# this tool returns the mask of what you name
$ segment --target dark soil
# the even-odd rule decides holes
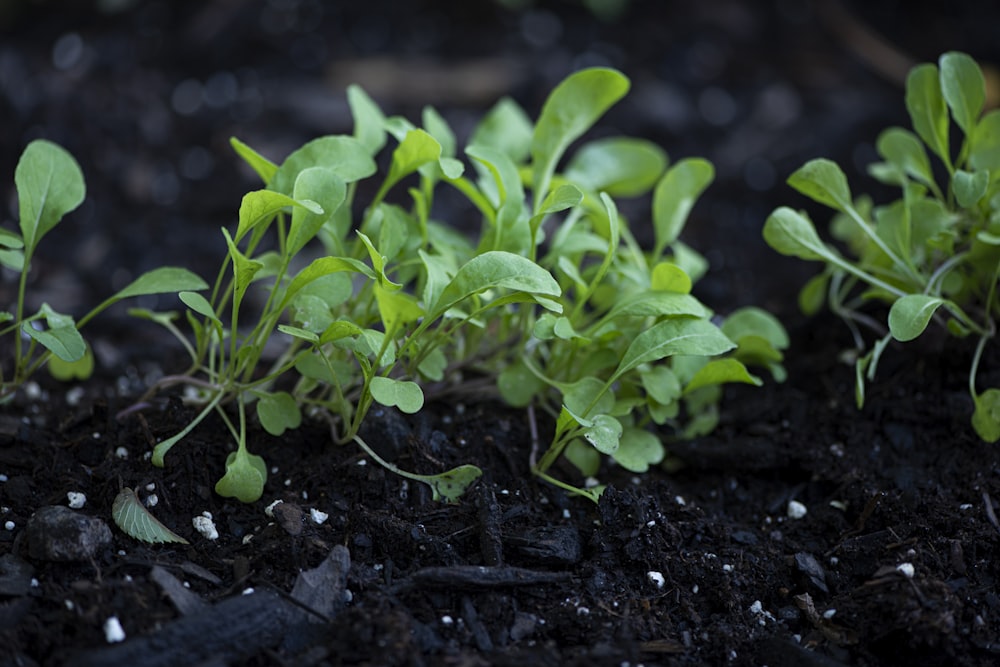
[[[438,504],[424,487],[388,473],[352,447],[335,447],[323,425],[309,423],[279,440],[260,433],[250,445],[273,466],[263,499],[247,506],[212,493],[231,441],[222,424],[208,421],[170,452],[166,469],[153,468],[144,456],[156,441],[174,434],[193,414],[176,395],[164,394],[146,410],[125,412],[152,380],[183,369],[176,349],[149,326],[113,312],[88,328],[99,361],[98,376],[76,390],[44,380],[0,411],[0,519],[12,528],[0,531],[0,658],[10,665],[327,665],[341,664],[566,665],[994,665],[1000,663],[999,451],[974,438],[964,374],[972,349],[930,335],[887,352],[862,412],[854,406],[853,368],[838,359],[851,342],[844,326],[827,314],[807,321],[795,311],[794,291],[812,269],[774,257],[758,238],[763,219],[777,204],[805,205],[779,181],[810,156],[826,155],[848,166],[857,189],[874,187],[862,174],[879,128],[904,121],[900,80],[844,33],[828,4],[705,2],[664,6],[636,0],[619,20],[604,24],[572,3],[541,4],[514,14],[493,3],[353,3],[281,2],[133,3],[119,14],[52,0],[6,4],[0,22],[0,174],[10,174],[24,144],[40,135],[62,143],[82,162],[89,201],[42,244],[32,287],[37,300],[78,312],[149,267],[177,263],[211,276],[222,254],[218,228],[233,222],[241,193],[255,186],[225,145],[233,133],[278,159],[305,139],[350,129],[342,87],[361,82],[388,110],[414,117],[425,103],[435,104],[462,134],[499,94],[512,94],[534,113],[549,88],[579,65],[611,64],[633,77],[633,95],[609,116],[604,130],[654,138],[678,157],[701,154],[716,163],[719,178],[700,203],[686,238],[709,257],[714,271],[699,288],[703,299],[720,313],[753,302],[782,316],[792,334],[787,383],[727,390],[721,426],[709,437],[668,444],[680,470],[636,476],[608,468],[601,478],[611,484],[599,505],[570,497],[530,476],[528,415],[485,399],[439,400],[414,417],[373,411],[365,436],[407,469],[430,472],[461,463],[479,464],[485,475],[459,504]],[[86,493],[82,514],[109,521],[112,502],[123,486],[160,500],[152,511],[191,544],[145,546],[112,527],[113,542],[82,561],[50,562],[33,555],[24,527],[39,508],[67,504],[67,492]],[[996,63],[996,9],[989,3],[967,3],[945,15],[932,3],[844,4],[892,45],[923,61],[955,48]],[[192,518],[210,511],[220,536],[210,541],[193,530]],[[981,385],[1000,385],[997,354],[990,353],[981,370]],[[103,629],[108,618],[117,616],[128,639],[109,645]],[[17,217],[10,177],[2,177],[8,206],[5,225]],[[0,302],[13,298],[7,274],[0,281]],[[791,500],[808,510],[800,519],[788,517]]]

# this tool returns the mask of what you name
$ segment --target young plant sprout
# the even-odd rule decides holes
[[[353,136],[325,136],[309,142],[277,165],[235,138],[231,144],[266,186],[243,197],[235,231],[221,230],[228,253],[208,295],[181,291],[194,341],[185,340],[168,314],[137,312],[180,335],[191,356],[191,369],[182,379],[202,393],[203,408],[185,429],[156,446],[152,462],[162,466],[167,452],[211,412],[219,414],[237,442],[216,492],[248,502],[260,498],[267,475],[264,460],[246,449],[248,410],[272,436],[300,426],[304,414],[328,419],[337,443],[355,442],[391,471],[430,484],[435,497],[454,501],[481,473],[471,464],[428,476],[407,472],[376,455],[357,434],[373,403],[413,413],[422,409],[428,385],[455,381],[472,373],[494,379],[500,395],[512,405],[548,410],[558,424],[551,445],[532,462],[537,476],[594,499],[599,491],[577,488],[551,476],[551,466],[564,454],[587,474],[595,473],[602,453],[639,472],[663,459],[663,444],[651,425],[670,425],[683,435],[701,434],[714,426],[721,383],[759,383],[743,362],[766,365],[778,376],[786,335],[775,319],[755,308],[733,313],[719,328],[711,319],[714,314],[691,294],[692,285],[707,269],[705,260],[678,239],[692,205],[713,177],[712,165],[701,159],[686,159],[669,168],[666,154],[650,142],[620,136],[583,143],[564,164],[567,152],[629,88],[629,80],[617,71],[595,67],[572,74],[552,92],[535,124],[513,100],[501,100],[475,128],[460,160],[454,133],[436,110],[426,108],[420,128],[402,117],[387,117],[358,86],[347,91],[355,126]],[[433,217],[435,194],[444,185],[466,197],[483,222],[477,238],[468,238]],[[641,249],[613,199],[651,193],[655,248]],[[371,201],[357,202],[361,180],[378,178]],[[387,172],[378,176],[375,157],[392,141]]]
[[[914,132],[894,126],[879,135],[876,146],[883,161],[871,165],[868,172],[880,182],[901,188],[901,199],[876,207],[868,197],[853,197],[845,175],[835,163],[824,159],[812,160],[790,176],[788,183],[803,194],[837,212],[829,229],[848,254],[823,241],[806,214],[783,206],[772,213],[764,227],[764,238],[779,253],[825,264],[824,271],[809,281],[800,292],[799,302],[805,313],[814,313],[825,303],[851,327],[860,353],[866,347],[857,325],[864,324],[880,333],[872,348],[856,358],[856,401],[862,407],[866,381],[873,381],[880,358],[892,340],[907,342],[920,336],[932,321],[957,338],[973,337],[977,342],[968,377],[968,389],[974,404],[972,424],[979,437],[991,443],[1000,439],[1000,388],[976,389],[976,375],[986,345],[994,336],[1000,307],[997,292],[1000,263],[1000,110],[983,114],[985,95],[984,77],[975,61],[964,53],[952,52],[942,55],[937,63],[915,66],[907,79],[905,100]],[[870,313],[875,303],[890,306],[885,327]],[[937,169],[932,165],[928,150],[938,159]],[[950,140],[961,137],[956,152]],[[949,117],[958,128],[953,133]]]

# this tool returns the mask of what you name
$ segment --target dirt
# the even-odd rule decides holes
[[[231,133],[277,157],[314,135],[350,129],[342,87],[353,80],[373,90],[389,110],[415,117],[423,103],[435,103],[461,133],[499,94],[510,93],[535,112],[546,91],[576,65],[611,64],[633,77],[633,95],[609,116],[607,129],[654,138],[676,158],[703,154],[719,169],[685,237],[713,263],[699,296],[719,312],[754,302],[782,317],[791,332],[787,382],[727,389],[721,426],[711,435],[685,443],[664,432],[676,469],[637,476],[609,467],[600,476],[610,484],[599,505],[570,496],[530,476],[528,415],[488,399],[452,393],[413,416],[373,411],[364,437],[409,470],[432,472],[465,462],[482,466],[485,475],[458,504],[434,503],[427,488],[387,472],[353,447],[334,447],[324,425],[309,422],[278,440],[256,430],[251,447],[273,467],[262,500],[246,506],[211,492],[231,442],[222,422],[208,420],[171,451],[162,470],[145,458],[154,443],[173,434],[194,414],[177,393],[163,393],[146,409],[130,409],[151,381],[184,368],[177,348],[150,328],[114,311],[87,331],[99,361],[97,377],[75,388],[45,379],[0,411],[0,520],[13,526],[0,532],[0,656],[5,664],[452,665],[993,665],[1000,661],[999,450],[974,438],[964,372],[973,349],[932,335],[887,352],[861,412],[854,405],[853,368],[839,359],[852,342],[845,327],[829,314],[806,320],[794,308],[795,287],[811,268],[777,258],[759,240],[760,225],[773,205],[805,205],[779,182],[805,159],[823,154],[849,166],[851,181],[873,187],[862,171],[879,128],[904,121],[900,80],[879,72],[820,6],[775,2],[751,9],[721,0],[682,10],[636,0],[618,21],[603,23],[571,3],[544,4],[515,13],[485,2],[450,11],[437,2],[343,7],[286,2],[136,3],[113,15],[73,2],[14,3],[20,13],[2,15],[0,47],[0,173],[10,174],[23,144],[39,135],[61,142],[80,160],[89,183],[88,204],[42,243],[32,287],[38,299],[71,309],[98,299],[142,270],[172,262],[211,276],[220,257],[218,226],[232,223],[240,194],[255,185],[226,150]],[[842,5],[891,44],[924,61],[955,47],[990,62],[1000,62],[984,18],[988,3],[940,14],[932,3]],[[24,527],[39,508],[67,504],[68,491],[87,494],[81,513],[111,525],[112,541],[84,560],[53,563],[29,554]],[[123,486],[159,500],[151,511],[189,545],[144,545],[124,535],[110,520],[112,502]],[[980,374],[983,387],[1000,384],[996,352],[989,352]],[[191,523],[210,511],[220,537],[209,541]],[[104,623],[118,618],[127,640],[109,645]],[[13,283],[3,274],[0,297],[9,302]]]

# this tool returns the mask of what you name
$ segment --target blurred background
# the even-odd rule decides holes
[[[260,186],[228,146],[235,135],[277,162],[309,138],[352,130],[344,89],[357,82],[388,112],[417,120],[424,105],[433,105],[453,126],[462,145],[478,118],[501,96],[511,95],[535,118],[549,90],[573,70],[596,65],[616,67],[632,78],[632,92],[602,120],[596,133],[641,136],[661,144],[673,160],[703,155],[716,165],[717,178],[698,204],[684,238],[709,258],[713,271],[699,288],[701,298],[718,310],[756,302],[784,315],[794,311],[795,281],[816,269],[774,255],[759,238],[767,214],[781,203],[804,208],[808,203],[783,183],[788,174],[809,158],[826,156],[843,164],[855,191],[878,191],[863,167],[875,159],[874,142],[881,128],[907,123],[902,87],[909,67],[951,50],[965,50],[982,63],[1000,63],[999,6],[995,1],[968,0],[958,3],[923,1],[785,0],[672,2],[665,0],[367,0],[360,2],[305,0],[0,0],[0,225],[16,229],[17,211],[12,172],[27,142],[44,137],[65,146],[80,161],[88,186],[87,202],[42,242],[31,281],[53,306],[77,313],[155,265],[176,264],[213,276],[223,251],[219,226],[234,225],[242,193]],[[639,203],[630,221],[640,239],[648,227]],[[0,296],[12,293],[12,275],[0,277]]]

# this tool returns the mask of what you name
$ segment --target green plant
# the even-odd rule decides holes
[[[18,388],[47,362],[51,373],[59,379],[87,378],[93,371],[93,357],[79,330],[89,321],[108,307],[126,298],[183,290],[203,289],[208,286],[199,278],[185,269],[165,267],[146,273],[84,315],[77,323],[71,315],[57,312],[44,302],[33,315],[27,312],[27,279],[35,253],[42,238],[58,224],[64,216],[77,208],[85,198],[85,182],[79,165],[66,150],[46,140],[34,140],[24,149],[15,171],[15,183],[18,195],[20,234],[0,227],[0,264],[19,276],[14,311],[0,311],[0,336],[13,335],[12,368],[6,369],[0,359],[0,402],[10,400]]]
[[[559,418],[555,439],[534,468],[544,478],[595,498],[596,492],[576,489],[554,479],[547,471],[569,444],[589,439],[599,450],[638,470],[662,458],[662,446],[646,425],[679,421],[683,405],[695,419],[688,433],[709,429],[720,382],[756,382],[740,359],[778,367],[785,338],[780,325],[761,311],[749,310],[730,318],[721,330],[710,321],[712,313],[690,294],[692,283],[706,268],[703,258],[677,240],[691,206],[712,177],[712,167],[704,160],[685,160],[666,171],[667,155],[650,142],[627,138],[598,139],[581,146],[561,171],[559,166],[568,149],[628,90],[629,81],[617,71],[597,68],[574,73],[551,93],[535,125],[511,99],[501,100],[474,130],[465,152],[473,171],[458,159],[454,132],[433,108],[424,109],[421,128],[400,117],[387,117],[358,86],[347,90],[355,125],[354,136],[327,136],[309,142],[276,165],[234,138],[233,146],[267,186],[244,196],[235,233],[223,232],[229,254],[208,298],[181,292],[194,333],[191,371],[177,379],[199,387],[205,407],[187,428],[154,448],[155,464],[207,414],[218,412],[238,443],[215,490],[244,501],[259,499],[267,476],[263,459],[246,451],[247,408],[253,404],[259,423],[273,436],[300,425],[304,413],[330,420],[337,443],[356,442],[393,471],[430,484],[436,498],[455,499],[481,472],[469,465],[431,476],[405,472],[377,456],[357,434],[374,402],[412,413],[422,408],[427,388],[475,376],[500,385],[500,394],[515,406],[542,406]],[[458,191],[484,221],[478,238],[470,239],[433,217],[436,188],[444,183]],[[651,253],[639,247],[611,197],[632,197],[652,191],[657,243]],[[375,157],[391,139],[395,142],[387,169],[369,202],[356,202],[359,181],[376,174]],[[181,335],[169,315],[142,312]],[[239,328],[251,294],[257,297],[245,327]],[[235,403],[237,426],[224,407]]]
[[[865,382],[874,380],[879,359],[892,339],[906,342],[918,337],[933,320],[957,338],[978,338],[967,385],[975,406],[971,422],[981,439],[995,443],[1000,437],[1000,389],[976,390],[976,374],[986,344],[995,334],[1000,305],[996,290],[1000,267],[1000,110],[983,114],[985,91],[982,73],[972,57],[955,51],[941,56],[938,65],[922,63],[910,72],[906,86],[906,105],[915,132],[896,127],[884,131],[877,140],[877,149],[883,161],[870,166],[869,173],[880,182],[901,188],[902,198],[876,208],[869,197],[853,198],[844,173],[835,163],[822,159],[812,160],[790,176],[789,185],[810,198],[837,211],[829,230],[850,254],[846,255],[820,238],[807,214],[784,207],[775,210],[764,225],[764,239],[780,253],[826,264],[825,270],[806,284],[798,297],[805,313],[815,313],[825,302],[850,325],[860,354],[865,345],[856,324],[865,324],[882,334],[869,351],[856,358],[856,401],[863,406]],[[887,328],[866,311],[874,303],[889,304]],[[951,148],[952,130],[948,113],[962,136],[957,153]],[[938,158],[937,169],[931,164],[927,149]]]

